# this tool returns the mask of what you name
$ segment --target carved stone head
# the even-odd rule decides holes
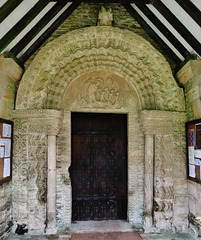
[[[112,10],[111,8],[107,9],[106,8],[102,6],[101,10],[99,12],[98,21],[97,25],[100,26],[112,26],[113,16]]]

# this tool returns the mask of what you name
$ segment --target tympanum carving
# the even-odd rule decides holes
[[[86,80],[81,89],[82,89],[80,95],[80,106],[83,107],[88,107],[90,103],[90,106],[95,108],[102,107],[108,107],[108,106],[116,108],[121,108],[122,104],[122,96],[120,92],[120,88],[117,82],[113,79],[109,77],[104,79],[105,78],[95,77],[90,77],[90,78]]]

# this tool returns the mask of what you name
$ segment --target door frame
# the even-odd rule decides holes
[[[127,217],[123,219],[122,220],[127,220],[128,216],[127,211],[128,213],[128,114],[122,113],[117,114],[115,113],[107,113],[87,112],[71,112],[71,164],[73,164],[73,154],[72,149],[73,145],[73,133],[72,128],[73,124],[72,120],[73,116],[72,115],[73,113],[77,113],[81,115],[84,114],[102,115],[107,115],[107,114],[111,116],[112,115],[116,115],[117,119],[118,117],[118,115],[124,116],[125,117],[124,121],[125,127],[125,131],[123,132],[127,135],[125,136],[126,138],[125,148],[126,152],[126,168],[125,172],[126,176],[125,183],[125,187],[126,195],[125,193],[126,201],[126,207],[125,212],[126,210],[126,215]],[[71,195],[72,203],[71,207],[72,205],[71,215],[72,213],[72,220],[70,221],[74,221],[73,218],[73,182],[71,181],[72,194]],[[71,167],[68,169],[70,169],[69,173],[70,175],[70,179],[72,176]],[[104,220],[108,221],[111,219],[106,219]],[[114,219],[116,220],[120,220],[122,219]],[[80,115],[80,119],[82,119],[81,117]],[[76,220],[79,221],[81,220]],[[118,121],[120,121],[119,119]],[[85,221],[87,221],[86,219]],[[95,219],[94,221],[96,221]],[[123,159],[122,160],[123,162]]]
[[[144,216],[143,212],[144,210],[144,135],[139,122],[140,115],[138,111],[134,108],[132,112],[125,109],[115,109],[115,111],[110,109],[101,110],[86,108],[88,109],[80,109],[72,108],[69,110],[65,110],[64,113],[63,125],[65,126],[64,134],[66,139],[66,144],[65,148],[67,153],[65,157],[67,177],[69,184],[66,188],[67,188],[65,195],[67,199],[66,206],[62,213],[64,220],[67,224],[71,224],[72,220],[72,188],[68,170],[71,164],[71,112],[100,113],[106,113],[127,114],[127,162],[128,169],[127,192],[127,220],[130,224],[141,227],[143,226]]]

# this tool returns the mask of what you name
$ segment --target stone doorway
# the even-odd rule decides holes
[[[144,226],[148,232],[153,228],[164,229],[178,228],[187,224],[187,214],[186,195],[177,190],[181,187],[185,189],[186,180],[185,175],[180,169],[185,170],[185,152],[183,148],[185,141],[184,123],[185,119],[185,106],[183,94],[172,75],[170,68],[160,53],[139,36],[129,31],[110,27],[93,27],[73,31],[47,44],[33,61],[25,73],[19,87],[16,100],[15,121],[15,140],[13,168],[13,219],[16,224],[27,224],[30,233],[42,233],[49,228],[53,234],[59,229],[68,227],[72,220],[72,203],[71,180],[67,170],[71,164],[71,112],[127,114],[128,122],[128,222],[134,226]],[[158,209],[153,209],[153,196],[158,205]]]
[[[127,115],[116,114],[72,113],[72,161],[70,169],[72,185],[72,221],[83,220],[108,220],[127,219]]]

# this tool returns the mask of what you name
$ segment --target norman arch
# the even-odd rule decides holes
[[[128,114],[128,220],[132,225],[144,227],[149,231],[152,227],[163,228],[164,224],[170,228],[180,226],[179,215],[173,214],[181,208],[186,212],[186,205],[182,206],[177,205],[175,201],[176,197],[173,187],[177,178],[181,180],[183,175],[174,177],[178,167],[172,168],[177,154],[181,159],[183,153],[180,147],[184,141],[184,135],[176,139],[174,134],[179,128],[184,131],[181,125],[185,120],[184,113],[185,108],[183,92],[178,86],[172,75],[170,68],[163,56],[141,37],[129,31],[111,27],[92,27],[72,31],[49,43],[41,50],[25,73],[20,84],[17,95],[15,115],[15,121],[17,125],[16,139],[24,138],[25,144],[22,150],[25,158],[19,158],[17,149],[14,160],[16,165],[27,163],[26,167],[29,173],[29,177],[25,176],[23,186],[20,178],[16,179],[15,189],[22,186],[21,191],[25,192],[23,200],[16,198],[14,202],[14,219],[20,223],[26,223],[31,231],[43,232],[45,227],[49,230],[53,231],[71,224],[71,182],[67,171],[71,163],[71,112],[113,113]],[[20,204],[24,206],[28,218],[17,208]],[[153,197],[159,207],[160,211],[153,210]],[[54,191],[50,192],[46,186],[54,186]],[[47,216],[48,221],[47,226],[43,225]],[[153,196],[153,188],[158,193]],[[44,215],[38,216],[39,210]],[[164,185],[168,190],[164,192]],[[154,160],[154,151],[157,155]],[[46,157],[46,149],[48,149],[48,153]],[[157,166],[154,170],[154,163]],[[155,216],[152,220],[153,212]],[[154,180],[154,171],[156,172]]]
[[[117,28],[107,27],[92,27],[73,31],[62,36],[46,45],[35,58],[33,62],[24,75],[19,88],[17,98],[16,109],[61,109],[61,101],[64,91],[70,82],[82,73],[92,69],[103,70],[109,70],[123,77],[134,86],[139,96],[142,108],[145,109],[175,111],[184,111],[184,102],[182,90],[177,85],[172,75],[171,70],[164,57],[145,40],[141,37],[127,30],[122,30]]]

